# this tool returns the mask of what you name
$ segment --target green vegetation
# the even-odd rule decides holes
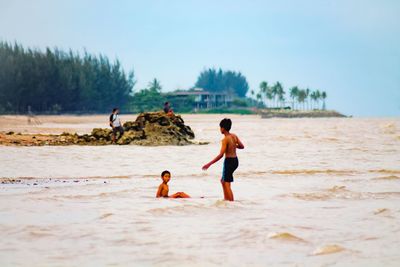
[[[148,86],[134,93],[133,88],[135,83],[133,70],[126,74],[118,60],[111,63],[108,58],[102,55],[92,55],[85,51],[83,55],[72,51],[65,52],[58,49],[51,49],[47,48],[44,52],[37,49],[25,49],[20,45],[0,42],[0,113],[46,113],[107,113],[114,107],[119,107],[124,112],[136,113],[161,110],[165,102],[170,102],[173,110],[179,113],[197,112],[202,113],[225,113],[252,114],[255,108],[282,109],[325,109],[327,94],[318,90],[301,89],[296,86],[290,88],[288,98],[281,82],[270,85],[265,81],[260,83],[259,91],[251,90],[250,97],[246,97],[249,87],[245,76],[238,72],[212,68],[206,69],[200,73],[194,86],[190,89],[188,94],[164,93],[160,81],[156,78],[149,82]],[[196,94],[195,88],[204,88],[204,94]],[[204,106],[215,108],[204,110]]]
[[[40,113],[77,112],[108,112],[112,107],[117,106],[123,107],[127,102],[135,84],[133,71],[126,74],[117,60],[111,64],[107,57],[101,55],[97,56],[85,52],[82,56],[70,50],[68,54],[56,48],[52,50],[48,48],[43,52],[39,50],[25,49],[20,45],[0,42],[0,113],[26,113],[30,108],[34,112]]]
[[[228,71],[224,71],[221,69],[216,70],[211,68],[201,72],[194,87],[202,88],[208,91],[213,92],[224,92],[234,94],[239,97],[245,97],[247,93],[249,88],[248,83],[246,79],[240,72]]]

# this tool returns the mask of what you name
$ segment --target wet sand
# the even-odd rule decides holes
[[[277,119],[263,120],[256,116],[208,115],[188,115],[183,117],[196,133],[196,138],[212,142],[206,146],[162,147],[118,146],[94,147],[28,147],[0,146],[0,230],[2,237],[0,244],[0,266],[189,266],[398,266],[400,262],[400,207],[400,119]],[[200,167],[218,153],[221,136],[218,131],[218,121],[225,116],[233,118],[233,131],[241,137],[247,149],[239,152],[240,165],[232,187],[237,201],[230,203],[222,201],[222,192],[219,182],[221,163],[217,163],[204,173]],[[95,127],[104,127],[103,116],[73,117],[43,117],[44,124],[33,127],[13,122],[19,130],[12,128],[0,117],[0,131],[44,133],[59,133],[70,130],[85,133]],[[168,168],[172,173],[170,192],[183,191],[191,195],[193,199],[155,199],[160,172]]]

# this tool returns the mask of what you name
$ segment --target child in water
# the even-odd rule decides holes
[[[238,168],[239,162],[237,156],[236,149],[245,149],[243,144],[238,137],[238,136],[230,132],[232,121],[226,118],[220,122],[220,131],[224,136],[221,147],[220,152],[213,160],[206,164],[201,168],[206,171],[210,166],[218,161],[225,156],[223,167],[223,171],[221,181],[222,186],[224,195],[224,200],[234,201],[234,197],[231,188],[231,182],[233,182],[233,175],[234,171]]]
[[[156,196],[157,198],[161,197],[170,198],[190,198],[190,196],[183,192],[178,192],[170,196],[168,196],[169,190],[168,182],[169,182],[171,177],[171,173],[168,171],[166,170],[161,173],[161,178],[163,182],[159,185],[158,190]]]

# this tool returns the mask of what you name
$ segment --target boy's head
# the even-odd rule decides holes
[[[230,119],[226,118],[222,119],[224,120],[221,120],[220,124],[219,124],[221,129],[221,133],[228,132],[230,131],[232,125],[232,121]]]
[[[164,106],[168,106],[169,104],[169,102],[165,102],[164,105]]]
[[[119,108],[113,108],[112,113],[118,113],[119,112]]]
[[[166,170],[162,172],[161,175],[162,180],[166,183],[168,183],[168,181],[169,181],[171,177],[171,173],[167,170]]]

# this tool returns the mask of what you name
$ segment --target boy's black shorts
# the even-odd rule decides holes
[[[221,181],[226,182],[233,182],[233,175],[234,171],[238,168],[239,164],[238,158],[236,157],[234,158],[225,158],[223,168],[222,178]]]

